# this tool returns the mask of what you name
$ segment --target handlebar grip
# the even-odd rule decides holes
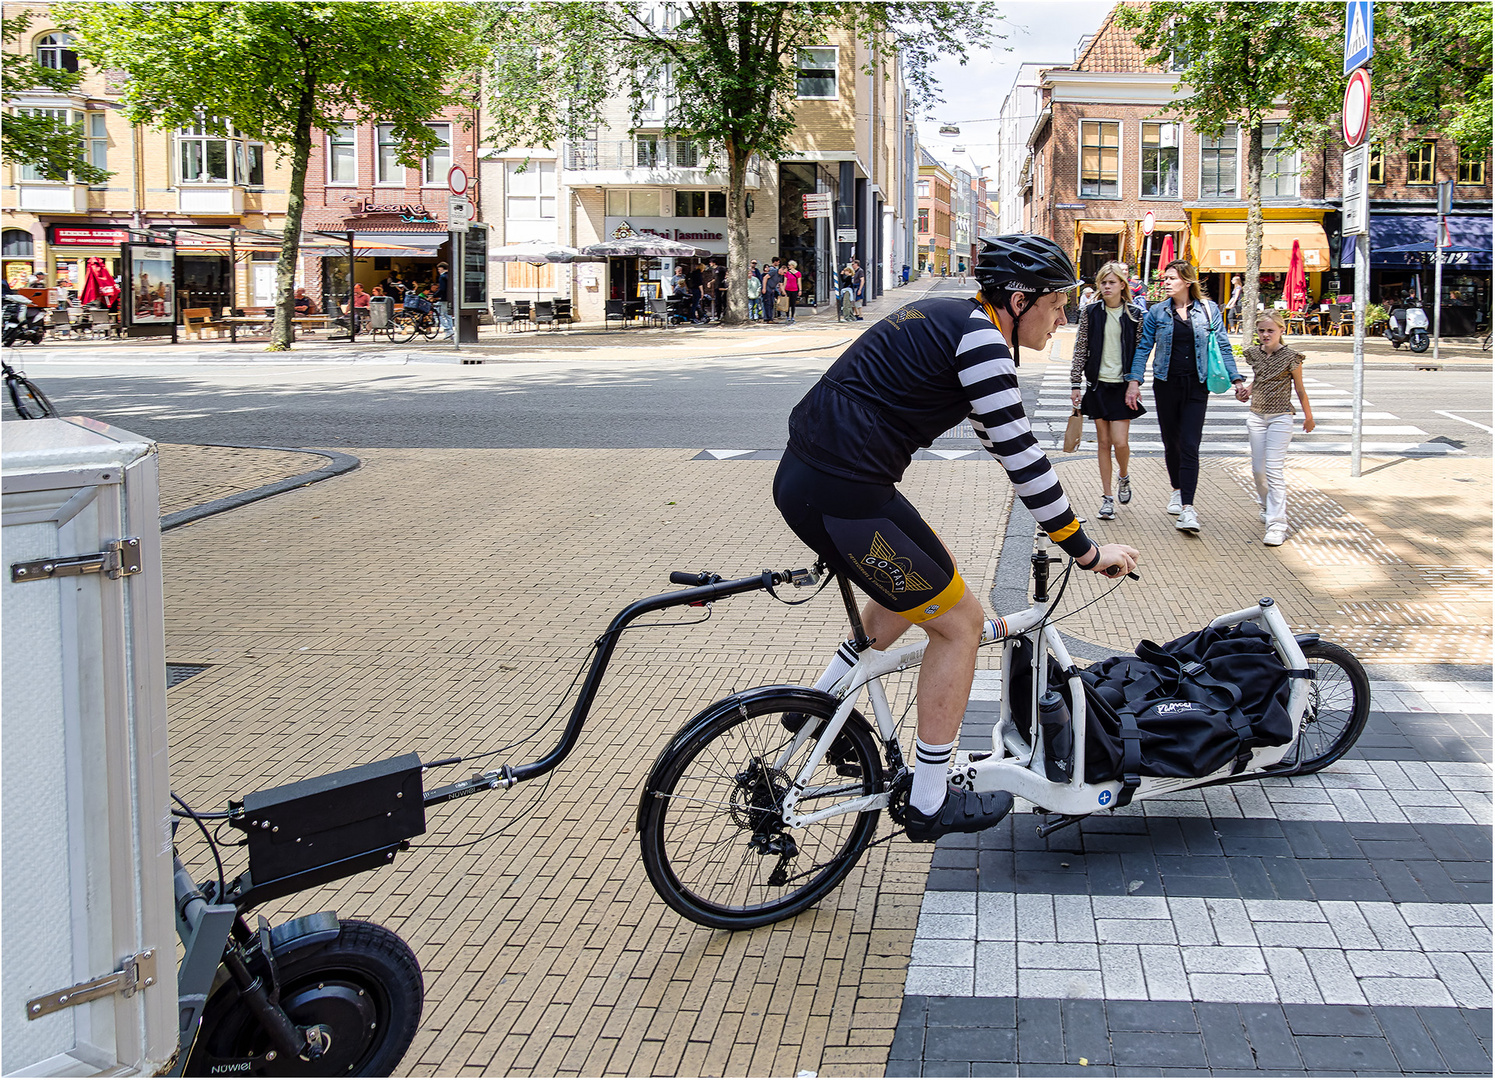
[[[702,572],[696,573],[676,571],[670,573],[669,578],[670,583],[692,587],[704,586],[722,580],[719,576],[710,572]]]

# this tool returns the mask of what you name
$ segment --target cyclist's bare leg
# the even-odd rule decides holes
[[[985,614],[980,602],[968,588],[959,602],[946,613],[920,624],[930,638],[919,671],[916,693],[918,737],[931,744],[949,743],[957,738],[969,698]],[[863,622],[867,635],[874,640],[873,648],[880,651],[891,647],[911,624],[909,620],[870,600],[863,610]]]

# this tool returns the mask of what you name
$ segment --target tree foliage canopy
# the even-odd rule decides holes
[[[92,166],[85,152],[82,125],[63,122],[54,117],[12,113],[7,115],[0,136],[0,155],[6,163],[32,166],[49,180],[66,181],[70,173],[80,183],[103,184],[112,173]],[[65,95],[73,94],[83,78],[78,72],[43,66],[30,54],[18,55],[7,51],[0,72],[0,99],[10,104],[27,91],[42,89]],[[23,39],[32,19],[32,12],[21,12],[0,22],[4,44],[8,46]]]
[[[1492,5],[1487,1],[1435,3],[1395,0],[1375,5],[1376,50],[1371,62],[1373,72],[1372,137],[1392,145],[1442,134],[1473,152],[1488,153],[1492,143]]]

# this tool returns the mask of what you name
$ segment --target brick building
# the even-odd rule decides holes
[[[219,307],[232,303],[269,302],[268,289],[273,279],[250,252],[240,252],[231,274],[227,247],[214,241],[229,229],[282,229],[290,172],[288,163],[256,141],[201,125],[173,132],[129,123],[121,112],[119,74],[87,70],[77,92],[66,96],[44,88],[31,89],[4,103],[8,111],[46,113],[81,126],[89,162],[112,173],[102,185],[47,180],[35,169],[7,164],[3,168],[0,220],[3,224],[3,265],[7,281],[14,282],[40,271],[50,283],[70,291],[81,287],[84,260],[99,256],[117,279],[123,274],[122,247],[134,230],[153,230],[159,238],[179,229],[175,271],[177,307]],[[80,65],[67,34],[58,28],[47,3],[7,4],[7,17],[28,10],[34,17],[19,40],[7,46],[8,53],[33,56],[42,65],[78,71]]]
[[[369,290],[396,269],[405,281],[434,280],[437,261],[451,262],[447,217],[448,173],[453,165],[461,165],[469,177],[477,176],[477,115],[473,110],[453,107],[427,122],[443,144],[415,168],[398,163],[390,124],[354,123],[329,131],[315,130],[307,172],[302,233],[354,233],[355,247],[363,240],[366,253],[353,260],[354,281]],[[349,260],[342,257],[304,258],[298,280],[325,301],[349,295]],[[397,245],[390,255],[379,254],[384,245]]]
[[[941,275],[952,270],[953,226],[951,207],[953,174],[924,148],[920,146],[917,187],[917,267],[918,271]]]
[[[1013,114],[1029,99],[1037,110],[1022,144],[1023,160],[1015,187],[1022,198],[1026,227],[1068,245],[1082,275],[1089,280],[1106,260],[1118,259],[1156,274],[1163,240],[1171,236],[1176,256],[1190,258],[1210,295],[1228,301],[1231,277],[1245,269],[1247,132],[1232,124],[1217,138],[1204,137],[1174,109],[1176,73],[1149,64],[1129,32],[1116,25],[1114,7],[1095,34],[1083,42],[1073,63],[1039,71],[1033,95],[1013,94]],[[1432,239],[1437,180],[1455,180],[1452,243],[1482,248],[1445,277],[1445,301],[1450,309],[1450,333],[1481,324],[1489,309],[1490,185],[1485,158],[1465,155],[1447,139],[1431,139],[1374,158],[1371,192],[1372,260],[1371,295],[1408,289],[1431,298],[1432,277],[1414,254],[1376,253],[1378,249]],[[1282,120],[1270,117],[1264,131],[1262,288],[1267,300],[1280,295],[1295,239],[1303,250],[1312,299],[1331,298],[1353,290],[1353,247],[1340,237],[1342,143],[1330,137],[1317,147],[1296,152],[1286,147]],[[1149,210],[1156,217],[1149,259],[1142,221]],[[1014,171],[1010,159],[1000,167],[1003,177]]]

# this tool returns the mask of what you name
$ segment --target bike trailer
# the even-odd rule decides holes
[[[0,912],[4,973],[0,986],[0,1069],[6,1075],[156,1075],[177,1051],[176,964],[167,755],[166,683],[156,447],[150,440],[83,417],[4,422],[0,434],[0,483],[3,487],[3,702],[0,707],[0,781],[3,785],[3,908]]]

